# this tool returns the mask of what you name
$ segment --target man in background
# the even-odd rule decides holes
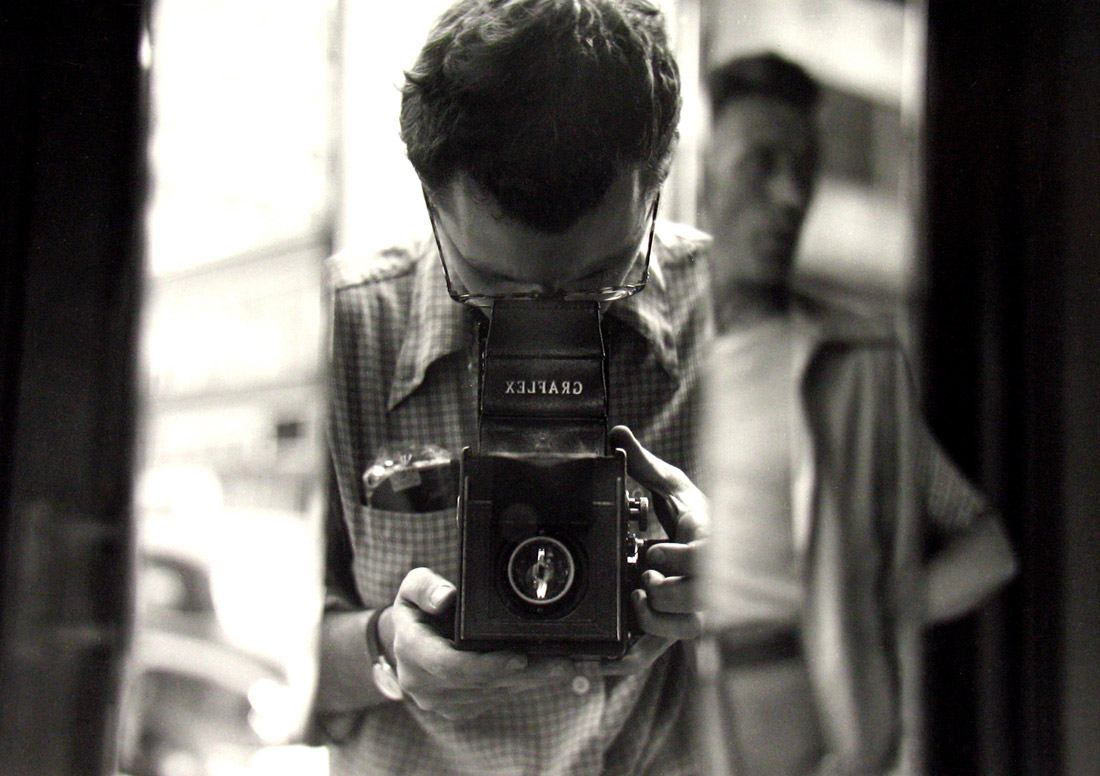
[[[820,88],[799,65],[770,53],[732,59],[709,76],[713,129],[705,173],[707,228],[713,233],[712,290],[719,336],[710,351],[704,378],[703,487],[711,501],[712,527],[704,584],[710,627],[717,637],[722,666],[717,686],[730,770],[738,775],[884,774],[919,761],[920,636],[923,625],[968,613],[1015,573],[1015,562],[1004,532],[987,503],[946,458],[919,417],[905,359],[890,328],[794,289],[795,249],[813,192],[819,152],[815,120]]]

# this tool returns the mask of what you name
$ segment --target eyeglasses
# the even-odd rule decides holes
[[[515,300],[538,299],[554,299],[566,301],[583,301],[610,302],[626,298],[643,289],[648,281],[650,259],[660,196],[656,195],[651,209],[649,229],[644,260],[639,266],[634,260],[623,283],[586,290],[567,290],[510,292],[493,294],[464,292],[456,289],[450,274],[436,223],[437,215],[435,208],[425,190],[424,197],[446,282],[448,292],[451,298],[458,302],[479,305],[501,299]]]

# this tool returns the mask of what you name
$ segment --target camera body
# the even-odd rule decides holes
[[[472,650],[513,649],[527,653],[612,658],[625,654],[638,632],[629,595],[640,583],[645,544],[636,531],[645,530],[647,501],[627,494],[626,454],[608,444],[607,367],[597,302],[528,299],[496,301],[482,350],[480,368],[478,450],[464,449],[460,464],[459,517],[461,540],[459,592],[455,617],[455,646]]]

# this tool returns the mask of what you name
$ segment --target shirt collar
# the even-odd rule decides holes
[[[455,301],[449,296],[437,251],[432,240],[425,240],[418,251],[419,258],[415,263],[406,333],[401,344],[388,400],[388,408],[392,409],[420,385],[429,366],[440,358],[472,347],[476,340],[476,310]]]
[[[671,308],[671,297],[665,268],[671,258],[669,248],[655,236],[647,284],[644,289],[630,297],[611,304],[606,314],[620,320],[640,335],[663,369],[671,376],[676,376],[679,366],[679,360],[675,344],[675,333],[673,329],[674,312]]]
[[[477,320],[482,313],[466,305],[456,302],[449,296],[437,249],[432,240],[425,240],[418,246],[411,292],[407,330],[399,350],[387,405],[392,410],[420,385],[429,366],[442,357],[471,348],[476,341]],[[647,287],[635,295],[611,304],[606,314],[619,319],[642,337],[667,373],[675,375],[678,365],[670,314],[667,281],[662,267],[669,249],[655,237]]]
[[[796,293],[793,302],[793,322],[807,335],[796,340],[799,344],[794,355],[795,373],[805,377],[811,361],[830,346],[841,346],[846,348],[872,346],[898,346],[898,340],[892,324],[884,319],[862,315],[834,303],[826,302],[806,293]]]

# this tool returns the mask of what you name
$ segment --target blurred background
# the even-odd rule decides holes
[[[139,332],[140,405],[135,493],[135,631],[122,694],[118,768],[131,776],[210,776],[225,774],[325,774],[325,751],[300,746],[316,672],[315,651],[322,593],[323,374],[325,325],[322,261],[333,249],[333,184],[336,5],[172,0],[151,4],[140,51],[148,80],[148,198],[145,219],[144,303]]]
[[[444,2],[174,0],[89,7],[52,1],[0,12],[5,105],[3,177],[0,487],[4,516],[0,768],[5,774],[325,774],[325,751],[301,744],[312,684],[319,599],[325,325],[322,260],[343,247],[375,247],[426,229],[420,190],[397,136],[398,84]],[[709,119],[699,74],[735,52],[772,48],[802,63],[825,86],[822,178],[800,244],[798,270],[807,282],[894,316],[911,349],[930,421],[950,452],[999,504],[1022,557],[1022,577],[994,607],[929,635],[929,761],[935,774],[1100,774],[1097,461],[1099,292],[1096,165],[1100,163],[1098,11],[1069,1],[1032,6],[924,0],[665,0],[685,84],[680,149],[662,200],[662,217],[697,223],[701,157]]]

